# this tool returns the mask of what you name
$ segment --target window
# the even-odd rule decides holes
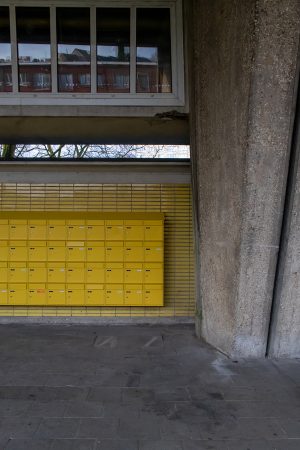
[[[35,104],[56,104],[56,99],[63,98],[62,104],[80,104],[95,105],[100,104],[141,105],[183,105],[183,62],[181,12],[181,0],[157,0],[153,6],[146,0],[137,0],[136,4],[120,0],[111,0],[110,4],[97,0],[92,4],[85,2],[73,4],[70,0],[63,0],[47,4],[45,0],[36,0],[28,6],[15,6],[12,0],[7,0],[12,5],[0,7],[0,94],[2,98],[22,98],[22,105],[34,94]]]
[[[11,55],[11,47],[10,28],[9,11],[9,7],[5,6],[6,7],[0,7],[0,92],[12,92],[12,78]]]

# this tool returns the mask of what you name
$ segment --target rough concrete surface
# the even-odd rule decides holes
[[[199,323],[197,328],[208,342],[230,355],[262,357],[266,350],[286,184],[290,150],[290,141],[293,112],[299,38],[300,4],[298,0],[251,0],[243,2],[237,0],[212,2],[208,0],[192,1],[194,24],[193,52],[191,58],[191,97],[192,169],[195,195],[196,227],[198,231],[200,270],[198,294]]]
[[[188,325],[141,327],[117,327],[73,326],[1,325],[0,330],[0,450],[247,450],[295,450],[300,448],[300,360],[231,360],[200,341],[194,336],[193,327]]]

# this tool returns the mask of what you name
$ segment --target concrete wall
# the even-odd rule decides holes
[[[200,236],[198,252],[200,257],[198,296],[198,331],[208,342],[233,356],[250,356],[259,357],[265,355],[280,234],[290,149],[290,141],[299,33],[300,5],[298,0],[250,0],[243,2],[236,0],[192,0],[194,27],[190,70],[191,74],[191,109],[192,161],[194,181],[196,231]]]
[[[274,357],[289,357],[300,358],[300,212],[300,100],[300,90],[298,96],[298,104],[292,149],[292,154],[288,182],[288,186],[286,199],[284,224],[282,232],[279,263],[278,266],[273,309],[270,331],[269,356]]]

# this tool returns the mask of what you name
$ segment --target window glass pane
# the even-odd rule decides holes
[[[171,66],[171,47],[170,24],[170,10],[167,8],[137,8],[137,28],[136,32],[137,42],[137,71],[136,88],[138,93],[148,92],[149,93],[168,93],[172,92]]]
[[[130,88],[129,76],[130,74],[129,62],[130,58],[130,8],[97,8],[97,88],[98,92],[129,92]]]
[[[11,56],[10,29],[9,16],[9,7],[0,7],[0,92],[12,92],[12,79]]]
[[[19,88],[20,92],[51,92],[51,59],[50,36],[50,10],[46,7],[16,7],[17,36],[18,50],[19,76]]]
[[[59,92],[90,92],[91,87],[90,70],[90,8],[69,8],[57,8],[57,32],[58,54],[58,88]]]

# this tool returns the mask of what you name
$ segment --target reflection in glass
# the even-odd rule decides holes
[[[50,38],[50,12],[48,7],[16,7],[16,14],[18,51],[19,75],[19,88],[20,92],[51,92],[51,61]]]
[[[90,12],[89,8],[57,8],[57,20],[58,64],[58,88],[59,92],[90,92],[91,87],[90,50]]]
[[[136,89],[138,93],[172,93],[171,61],[171,47],[170,24],[170,10],[167,8],[137,8],[137,27],[136,31],[137,45],[137,62]]]
[[[9,16],[9,6],[0,7],[0,92],[12,92],[12,79],[11,56],[10,31]]]
[[[130,84],[129,80],[130,70],[129,66],[130,54],[130,8],[97,8],[97,91],[111,93],[125,93],[130,91]]]

